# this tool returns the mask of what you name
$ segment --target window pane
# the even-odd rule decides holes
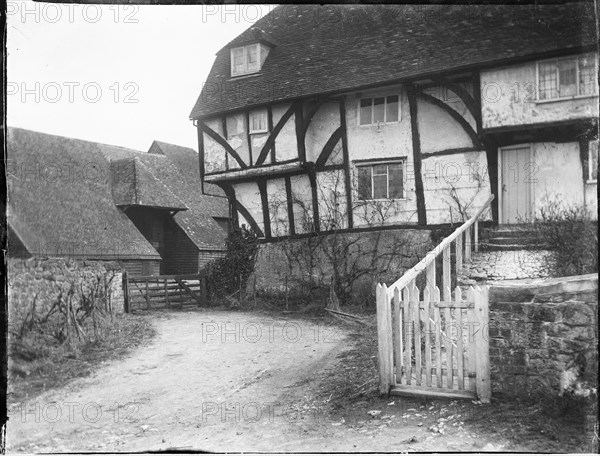
[[[558,94],[556,63],[544,63],[539,65],[539,99],[541,100],[557,98]]]
[[[588,95],[596,93],[596,79],[597,81],[596,71],[595,60],[593,56],[584,56],[579,59],[579,95]]]
[[[373,119],[373,123],[381,122],[381,123],[385,122],[385,97],[374,98]]]
[[[384,199],[388,197],[387,190],[387,173],[384,175],[373,175],[373,197],[376,199]]]
[[[367,200],[372,198],[371,193],[371,167],[368,166],[364,167],[358,167],[358,198],[361,200]]]
[[[589,144],[589,155],[590,153],[589,162],[589,180],[596,180],[598,172],[598,141],[591,141]]]
[[[388,165],[389,173],[389,198],[403,198],[403,172],[401,163],[397,163]]]
[[[234,70],[235,73],[239,73],[244,72],[244,49],[242,48],[237,48],[233,50]]]
[[[560,97],[571,96],[576,95],[576,73],[575,60],[569,61],[562,61],[558,63],[559,81],[560,86],[559,91]]]
[[[251,45],[246,47],[247,71],[254,71],[258,70],[258,45]]]
[[[373,175],[386,175],[387,177],[387,165],[383,164],[385,165],[374,165],[373,168]]]
[[[388,96],[386,106],[386,122],[394,122],[398,121],[398,96],[396,95],[394,96]]]
[[[360,104],[360,125],[367,125],[372,123],[372,99],[368,98],[369,99],[361,99]]]
[[[266,112],[264,110],[251,112],[250,119],[251,132],[263,131],[267,131],[266,120]]]

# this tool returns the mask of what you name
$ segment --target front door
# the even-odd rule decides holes
[[[501,223],[511,224],[524,222],[527,218],[531,216],[532,211],[530,169],[533,165],[531,157],[531,151],[529,146],[520,146],[500,149],[501,177]]]

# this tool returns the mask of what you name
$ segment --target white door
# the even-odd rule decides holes
[[[532,214],[532,202],[531,193],[530,170],[532,163],[531,151],[529,146],[522,146],[515,148],[500,149],[501,177],[501,223],[507,223],[507,224],[524,222]]]

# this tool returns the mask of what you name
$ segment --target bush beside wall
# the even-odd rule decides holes
[[[333,264],[337,261],[340,269],[347,270],[346,278],[350,278],[350,271],[359,277],[353,281],[347,298],[342,300],[341,305],[374,305],[374,290],[377,282],[391,283],[400,278],[405,271],[416,264],[433,247],[430,230],[401,229],[318,235],[309,238],[289,239],[260,245],[254,272],[248,282],[247,293],[284,294],[309,302],[316,299],[326,301],[331,283],[334,268]],[[346,250],[351,253],[346,257],[351,264],[342,265],[343,258],[331,259],[332,243],[342,246],[336,250],[340,252]],[[371,252],[374,245],[378,247],[376,252]],[[327,241],[330,247],[323,247]]]

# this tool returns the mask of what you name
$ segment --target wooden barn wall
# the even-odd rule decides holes
[[[198,272],[198,249],[178,225],[171,219],[166,222],[165,245],[163,256],[164,262],[164,274],[193,274]]]

